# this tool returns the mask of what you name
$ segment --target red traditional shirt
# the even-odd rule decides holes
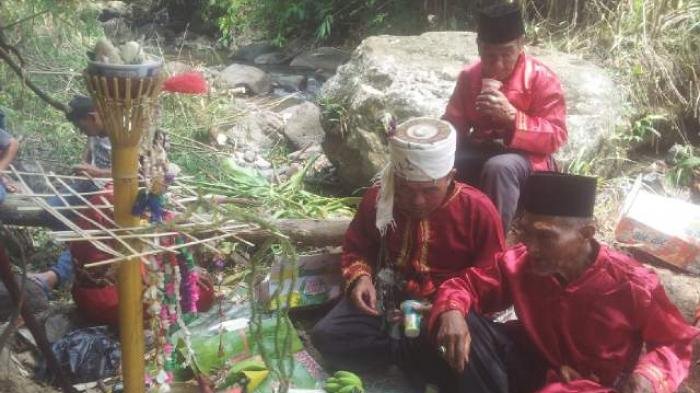
[[[496,256],[496,263],[486,268],[469,270],[465,276],[445,282],[438,291],[430,319],[430,327],[434,332],[437,316],[448,310],[458,310],[465,314],[471,309],[484,313],[499,311],[513,304],[518,317],[530,340],[552,367],[543,392],[610,392],[625,372],[639,373],[651,381],[656,392],[674,392],[687,375],[691,358],[692,341],[700,332],[686,323],[676,307],[669,301],[656,275],[628,256],[601,246],[594,264],[575,281],[563,286],[554,276],[540,276],[528,271],[528,254],[523,244]],[[568,366],[577,371],[583,378],[566,384],[560,377],[559,371],[562,366]],[[638,357],[642,343],[646,344],[646,353]]]
[[[441,207],[424,219],[412,219],[395,209],[396,226],[387,231],[385,242],[389,260],[400,270],[407,282],[405,291],[407,295],[419,299],[429,299],[442,282],[450,278],[464,274],[465,269],[474,266],[483,266],[493,261],[493,255],[503,250],[504,242],[500,216],[490,200],[484,194],[472,187],[456,182],[454,188]],[[342,260],[344,277],[348,286],[361,275],[371,276],[375,273],[380,249],[380,235],[375,225],[377,196],[379,189],[375,186],[366,192],[357,213],[346,232]]]
[[[534,171],[553,170],[551,156],[567,141],[566,110],[564,95],[559,81],[554,73],[541,62],[522,53],[509,79],[503,82],[502,91],[517,111],[510,135],[505,142],[507,147],[524,152],[528,157]],[[490,119],[476,111],[476,99],[482,88],[482,63],[478,61],[464,69],[459,75],[456,86],[445,111],[443,118],[449,121],[457,130],[461,144],[469,140],[476,142],[494,139],[494,130],[503,127],[495,126]]]

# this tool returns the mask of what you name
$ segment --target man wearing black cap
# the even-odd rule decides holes
[[[555,74],[542,63],[524,53],[524,26],[520,7],[515,3],[487,7],[479,13],[477,40],[481,60],[466,67],[459,75],[456,86],[442,118],[451,122],[459,133],[459,148],[456,163],[459,179],[481,188],[492,200],[502,216],[503,226],[507,232],[517,208],[521,186],[532,171],[553,171],[555,167],[551,156],[567,141],[565,101],[561,87]]]
[[[630,257],[602,245],[594,239],[595,227],[592,219],[596,185],[594,178],[545,172],[531,175],[523,191],[524,216],[521,236],[522,244],[497,255],[491,268],[472,268],[462,277],[446,281],[439,289],[430,317],[430,329],[447,363],[459,373],[460,392],[659,392],[673,392],[687,376],[691,358],[692,342],[700,331],[690,326],[668,299],[655,274]],[[499,325],[481,316],[506,309],[513,305],[519,321],[513,324]]]

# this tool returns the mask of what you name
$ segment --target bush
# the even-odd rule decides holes
[[[627,90],[634,106],[642,118],[668,112],[669,126],[660,135],[666,147],[675,142],[687,143],[700,141],[697,130],[700,125],[700,2],[680,0],[527,0],[526,10],[532,22],[531,34],[536,43],[547,42],[560,49],[596,58],[617,72],[620,86]],[[630,127],[630,133],[637,133],[637,127]]]
[[[231,41],[237,34],[252,28],[266,32],[267,36],[280,45],[291,38],[303,38],[318,41],[332,42],[357,41],[368,34],[383,32],[414,34],[427,28],[448,27],[457,28],[466,15],[466,7],[478,0],[300,0],[212,0],[207,12],[219,16],[218,21],[220,29],[225,39]],[[437,23],[431,24],[427,18],[428,14],[435,14]]]

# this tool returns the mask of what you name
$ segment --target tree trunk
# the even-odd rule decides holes
[[[344,234],[350,222],[349,219],[318,220],[310,219],[280,219],[275,224],[279,231],[289,237],[295,243],[300,245],[321,247],[326,246],[337,246],[342,244]],[[0,204],[0,224],[9,225],[35,227],[46,227],[49,223],[43,218],[42,210],[37,207],[30,198],[15,194],[9,194],[4,203]],[[252,230],[243,233],[239,236],[251,242],[261,242],[271,234],[264,230]]]

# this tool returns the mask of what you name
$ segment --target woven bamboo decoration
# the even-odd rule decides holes
[[[110,138],[112,146],[112,175],[114,182],[114,212],[116,224],[123,227],[133,227],[139,225],[139,218],[132,215],[131,211],[136,200],[138,189],[138,161],[141,138],[150,125],[154,108],[157,104],[163,80],[160,76],[141,78],[118,77],[94,75],[86,71],[84,75],[88,89]],[[142,393],[145,389],[145,369],[141,264],[139,258],[133,258],[120,263],[118,274],[119,314],[120,337],[122,353],[122,368],[125,392],[132,393]]]

